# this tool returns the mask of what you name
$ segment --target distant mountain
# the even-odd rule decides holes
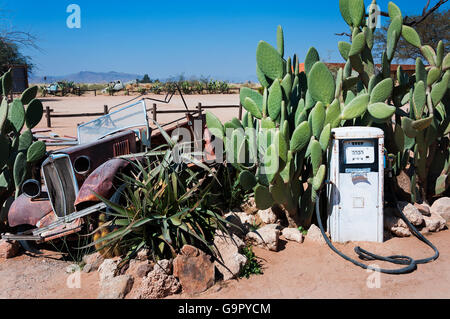
[[[39,76],[31,75],[29,79],[29,83],[48,83],[65,80],[68,81],[72,81],[78,83],[106,83],[111,82],[116,80],[120,80],[124,82],[132,81],[138,79],[142,79],[142,75],[123,73],[111,71],[112,72],[97,72],[84,71],[77,73],[68,75],[60,76],[46,76],[46,80],[43,76]]]

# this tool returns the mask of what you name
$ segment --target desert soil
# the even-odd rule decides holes
[[[234,280],[217,284],[207,291],[197,296],[176,295],[169,298],[218,298],[223,299],[250,298],[285,299],[311,298],[450,298],[450,231],[446,230],[428,237],[440,251],[440,258],[428,264],[420,265],[414,273],[403,275],[389,275],[381,274],[379,278],[379,288],[369,288],[367,283],[376,283],[373,273],[357,267],[338,256],[326,246],[308,242],[302,244],[282,241],[280,252],[271,252],[258,248],[253,248],[262,265],[264,274],[252,276],[248,279]],[[74,284],[72,274],[65,272],[70,262],[62,261],[61,256],[54,252],[45,251],[46,256],[35,257],[24,254],[15,258],[0,262],[0,298],[96,298],[99,291],[97,272],[85,273],[81,272],[80,288],[68,288],[67,282]],[[404,254],[419,259],[433,255],[433,251],[415,238],[393,238],[381,244],[373,243],[357,243],[337,244],[336,247],[345,253],[354,257],[353,248],[358,244],[372,252],[383,255]],[[393,267],[377,261],[379,267]],[[133,289],[140,283],[136,282]]]
[[[137,96],[110,96],[87,94],[80,97],[75,96],[63,97],[46,97],[40,98],[45,108],[47,106],[54,110],[54,114],[93,113],[101,113],[104,109],[104,105],[108,105],[109,108],[127,101]],[[184,95],[189,110],[195,110],[199,102],[203,105],[239,105],[239,94],[212,94],[210,95]],[[77,124],[85,123],[96,118],[94,117],[71,117],[69,118],[51,118],[51,129],[52,133],[56,133],[60,136],[64,136],[77,137]],[[169,104],[167,104],[146,100],[146,108],[150,110],[155,102],[158,110],[185,110],[181,97],[175,94]],[[224,121],[230,120],[234,117],[238,117],[238,108],[220,108],[209,110]],[[178,114],[157,114],[157,120],[159,124],[164,124],[179,119],[181,123],[185,118],[183,113]],[[36,129],[42,130],[47,130],[47,124],[45,114]],[[146,95],[145,97],[164,100],[165,95]],[[148,115],[152,119],[150,111]],[[42,135],[50,135],[47,132]],[[134,102],[140,99],[136,99]],[[119,108],[113,109],[118,110]]]

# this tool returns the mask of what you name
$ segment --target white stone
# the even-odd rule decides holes
[[[103,263],[104,259],[100,253],[98,252],[95,253],[83,256],[83,258],[82,259],[85,264],[83,271],[88,273],[89,272],[93,270],[97,270],[102,263]]]
[[[446,224],[446,220],[438,214],[432,212],[430,217],[424,216],[426,229],[427,228],[430,232],[438,232],[445,228]]]
[[[154,266],[153,271],[161,273],[170,274],[172,273],[172,267],[173,265],[172,260],[163,259],[156,262]]]
[[[406,217],[414,226],[418,226],[422,225],[424,221],[422,213],[413,205],[409,203],[405,202],[399,202],[399,205],[402,210],[403,213]]]
[[[247,239],[251,241],[256,245],[273,251],[278,251],[278,241],[279,243],[280,230],[278,229],[279,225],[274,224],[270,224],[251,232],[247,233]]]
[[[275,213],[273,212],[271,208],[264,210],[259,210],[258,213],[257,213],[262,222],[266,224],[272,224],[276,222],[278,218],[277,217]]]
[[[448,222],[450,221],[450,197],[444,197],[435,201],[431,207],[431,212],[439,215],[445,219],[447,223]]]
[[[311,225],[308,231],[304,241],[306,242],[310,242],[317,243],[322,245],[326,245],[326,242],[321,232],[320,228],[313,224],[314,225]]]
[[[252,215],[248,214],[244,212],[235,212],[237,213],[232,213],[239,217],[241,223],[245,225],[246,224],[250,226],[253,226],[256,222],[256,218]]]
[[[148,258],[149,250],[145,248],[140,250],[139,251],[137,254],[136,259],[141,261],[145,261],[149,259]]]
[[[408,237],[412,235],[406,223],[400,218],[392,215],[388,209],[385,209],[384,222],[384,229],[391,232],[393,234],[398,237]]]
[[[115,273],[117,269],[117,261],[116,261],[112,259],[105,259],[101,265],[99,266],[98,271],[100,276],[100,280],[101,284],[107,280],[111,279],[115,277]]]
[[[123,299],[126,295],[131,290],[134,281],[132,276],[128,275],[123,275],[108,279],[101,284],[100,291],[97,299]]]
[[[298,228],[285,228],[282,230],[282,234],[287,240],[294,241],[301,243],[302,243],[304,239],[303,235]]]
[[[221,231],[216,231],[214,239],[214,243],[219,253],[218,259],[225,265],[223,265],[217,261],[215,261],[215,265],[217,269],[223,276],[223,280],[228,280],[238,275],[244,266],[247,262],[247,258],[240,253],[245,244],[237,235],[233,234],[231,236]]]

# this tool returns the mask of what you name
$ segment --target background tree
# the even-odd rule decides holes
[[[22,54],[20,50],[24,47],[30,47],[36,49],[40,49],[36,44],[36,37],[30,33],[16,30],[8,19],[5,11],[0,10],[0,72],[4,73],[8,70],[8,66],[14,64],[24,64],[28,66],[28,72],[31,72],[34,66],[31,61],[31,58]]]
[[[432,12],[423,20],[413,26],[419,35],[424,45],[430,45],[435,48],[440,40],[442,40],[445,48],[445,52],[448,52],[450,48],[450,9]],[[397,46],[397,52],[394,60],[397,62],[405,62],[409,60],[412,61],[419,57],[423,58],[423,57],[419,49],[411,45],[401,36]],[[385,24],[375,32],[374,37],[375,41],[374,52],[373,50],[374,56],[379,62],[386,47],[387,32],[389,24]],[[422,16],[417,15],[409,17],[412,21],[420,20]]]
[[[152,83],[152,82],[148,74],[145,74],[143,78],[140,82],[141,83]]]

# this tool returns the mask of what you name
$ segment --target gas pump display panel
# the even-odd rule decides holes
[[[378,172],[378,143],[377,139],[344,139],[339,141],[340,153],[339,163],[340,165],[340,173],[365,172]]]

